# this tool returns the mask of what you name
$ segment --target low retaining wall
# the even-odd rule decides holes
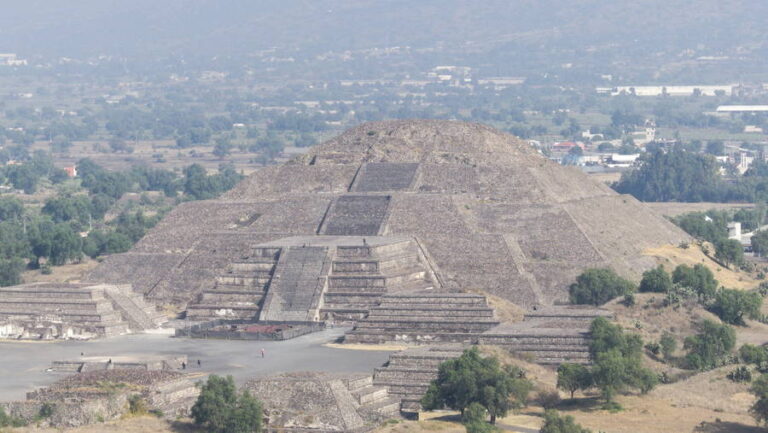
[[[278,323],[270,322],[260,322],[256,323],[249,321],[236,321],[214,320],[214,321],[198,324],[186,329],[176,329],[175,337],[184,337],[210,339],[273,341],[280,341],[294,338],[314,332],[322,331],[325,327],[324,322],[295,322],[297,323],[283,322]],[[271,332],[253,331],[249,331],[244,328],[250,325],[255,327],[262,326],[282,326],[286,327]],[[220,329],[227,326],[232,327],[231,329]]]

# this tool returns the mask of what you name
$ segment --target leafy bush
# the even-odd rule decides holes
[[[674,336],[668,333],[669,332],[664,332],[659,342],[661,352],[664,357],[664,359],[669,360],[672,358],[673,354],[677,347],[677,341]]]
[[[711,299],[715,296],[718,285],[718,283],[711,271],[705,266],[701,264],[697,264],[692,267],[685,265],[680,265],[673,271],[672,278],[673,283],[685,288],[689,288],[696,293],[700,300],[705,301]]]
[[[762,297],[757,293],[723,288],[717,292],[714,303],[711,305],[710,310],[726,323],[737,325],[745,325],[744,316],[754,319],[760,317],[760,309],[762,305]]]
[[[532,388],[531,382],[525,379],[523,371],[514,366],[501,366],[495,357],[482,357],[476,347],[466,351],[458,358],[446,361],[440,365],[437,378],[430,385],[420,404],[428,411],[447,407],[464,412],[472,403],[479,403],[490,415],[491,423],[494,424],[497,416],[503,416],[511,409],[524,406],[527,402],[528,394]]]
[[[591,387],[593,383],[591,372],[583,365],[580,364],[564,363],[558,367],[557,374],[557,388],[569,392],[572,400],[577,390],[585,390]]]
[[[605,303],[616,297],[628,294],[635,290],[633,283],[617,275],[613,270],[605,268],[588,269],[578,276],[576,282],[569,287],[570,299],[573,304],[589,304],[597,306]]]
[[[656,268],[644,272],[639,288],[639,292],[651,292],[666,293],[670,291],[672,287],[672,280],[670,275],[661,265]]]
[[[592,432],[576,423],[573,417],[569,415],[561,417],[557,411],[553,410],[546,410],[544,416],[544,423],[540,430],[540,433],[590,433]]]
[[[701,370],[714,368],[724,364],[727,356],[731,353],[735,345],[736,339],[734,330],[726,324],[720,324],[707,320],[702,323],[700,332],[697,335],[686,338],[684,346],[688,351],[686,358],[686,362],[690,368]]]
[[[728,379],[735,382],[752,382],[752,375],[748,367],[744,366],[739,366],[734,370],[728,373],[727,376]]]
[[[202,386],[200,395],[191,410],[191,414],[195,424],[205,428],[207,432],[218,433],[259,433],[262,428],[262,413],[261,404],[247,391],[237,392],[232,375],[224,378],[212,374]]]

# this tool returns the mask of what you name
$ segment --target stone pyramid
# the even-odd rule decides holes
[[[627,276],[634,277],[654,264],[652,259],[641,255],[644,249],[688,240],[685,233],[632,197],[620,195],[576,169],[564,167],[546,159],[525,142],[487,126],[453,121],[405,120],[361,124],[283,165],[262,168],[219,199],[185,203],[176,208],[129,252],[107,258],[89,277],[90,281],[129,284],[158,301],[186,305],[217,285],[217,276],[249,256],[255,247],[292,237],[292,249],[310,237],[347,239],[353,237],[365,245],[367,236],[383,244],[386,239],[407,239],[415,246],[436,290],[490,293],[524,307],[553,304],[567,300],[567,287],[584,268],[608,266]],[[302,302],[316,306],[319,301],[308,294]],[[318,269],[325,267],[322,254],[313,262]],[[260,263],[239,264],[256,268]],[[221,292],[236,297],[239,292]]]

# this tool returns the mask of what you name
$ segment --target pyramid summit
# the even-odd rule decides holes
[[[688,240],[686,234],[630,196],[620,195],[574,168],[564,167],[546,159],[523,141],[487,126],[453,121],[401,120],[361,124],[282,165],[262,168],[219,199],[185,203],[175,208],[128,253],[110,256],[88,276],[91,282],[130,284],[158,302],[187,305],[199,315],[213,317],[230,314],[239,317],[316,321],[325,317],[362,317],[385,294],[436,291],[489,293],[525,308],[567,302],[567,287],[582,270],[592,267],[610,267],[627,276],[635,276],[655,263],[641,253],[648,248]]]

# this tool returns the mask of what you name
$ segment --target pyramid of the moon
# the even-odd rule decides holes
[[[172,211],[129,252],[109,257],[88,276],[91,281],[127,284],[162,302],[205,305],[238,300],[247,295],[242,288],[258,286],[259,300],[276,307],[261,312],[261,319],[279,319],[283,314],[300,321],[305,313],[333,303],[334,296],[350,304],[361,300],[367,288],[378,287],[380,292],[391,292],[385,280],[401,288],[395,291],[433,287],[449,291],[482,292],[505,298],[523,307],[552,304],[567,299],[567,287],[584,268],[608,266],[627,276],[634,276],[653,265],[652,259],[641,254],[646,248],[688,240],[686,234],[630,196],[618,194],[574,168],[563,167],[545,158],[523,141],[487,126],[451,121],[411,120],[368,123],[355,127],[283,165],[262,168],[217,200],[184,203]],[[427,283],[423,286],[409,282],[415,268]],[[318,274],[327,281],[318,286]]]

